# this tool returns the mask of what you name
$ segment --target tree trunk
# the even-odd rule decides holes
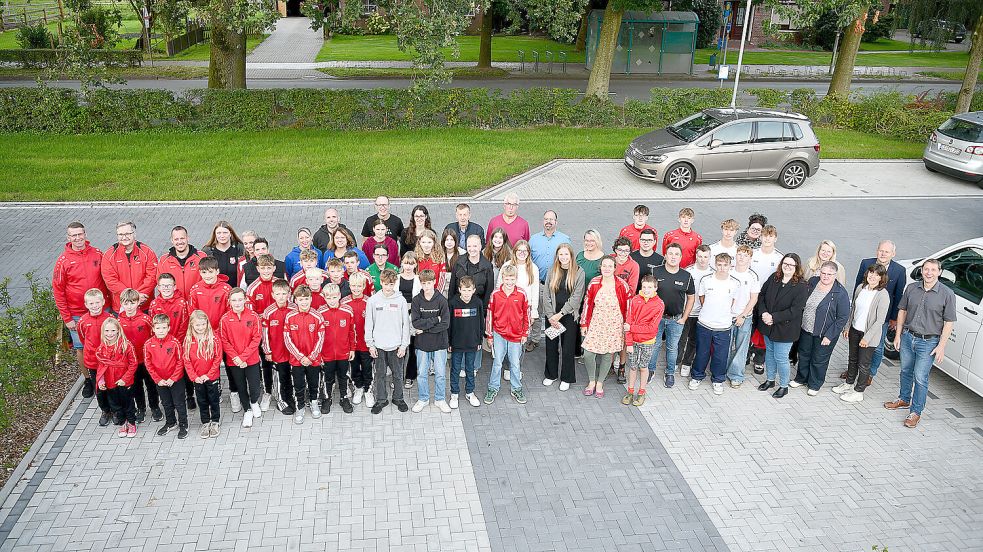
[[[585,95],[585,100],[593,98],[605,102],[610,101],[608,96],[610,76],[618,36],[623,16],[623,10],[618,10],[612,7],[613,2],[608,2],[604,12],[598,45],[594,58]]]
[[[208,88],[225,89],[246,89],[245,67],[246,49],[246,34],[233,31],[220,24],[213,24],[211,35]]]
[[[589,28],[589,17],[592,10],[591,2],[588,2],[583,12],[575,43],[575,51],[580,52],[585,51],[586,43],[586,38]]]
[[[971,37],[971,46],[966,71],[961,88],[958,95],[956,104],[955,113],[963,113],[969,111],[983,58],[983,14],[977,20],[976,24]]]
[[[490,69],[492,58],[491,54],[492,50],[493,14],[490,1],[487,10],[482,14],[481,19],[479,53],[477,67]]]
[[[852,78],[857,54],[865,28],[865,22],[868,14],[865,12],[845,29],[840,45],[827,95],[845,97],[849,96]]]

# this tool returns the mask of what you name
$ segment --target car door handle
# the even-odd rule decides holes
[[[979,314],[978,313],[977,311],[972,309],[969,307],[964,307],[964,310],[969,313],[975,315]]]

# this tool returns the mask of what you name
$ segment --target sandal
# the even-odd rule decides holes
[[[589,387],[584,389],[583,394],[585,396],[590,396],[594,395],[595,391],[594,388]]]
[[[599,398],[599,399],[604,397],[604,390],[598,390],[600,391],[595,390],[594,395],[595,397]]]

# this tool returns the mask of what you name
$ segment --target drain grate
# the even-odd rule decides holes
[[[961,419],[966,417],[960,413],[960,412],[953,408],[947,408],[946,410],[950,413],[957,418]]]

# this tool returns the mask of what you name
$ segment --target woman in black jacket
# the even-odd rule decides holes
[[[801,331],[803,310],[810,292],[808,284],[804,279],[802,265],[799,255],[789,252],[782,258],[779,268],[774,275],[766,280],[761,290],[757,308],[760,314],[757,328],[764,338],[766,345],[765,359],[767,380],[759,386],[759,390],[766,391],[776,386],[776,372],[779,379],[778,389],[772,394],[776,398],[784,397],[788,391],[790,372],[789,352],[794,341],[798,338]]]
[[[850,311],[849,291],[837,280],[838,268],[836,262],[826,261],[819,266],[818,275],[809,279],[810,292],[804,308],[801,333],[798,340],[799,346],[799,358],[797,374],[790,386],[808,385],[808,395],[815,396],[825,381],[829,361],[839,335],[849,319]]]

